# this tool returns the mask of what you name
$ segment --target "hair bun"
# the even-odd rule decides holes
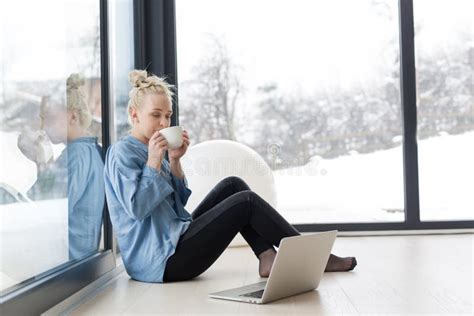
[[[70,75],[67,80],[67,89],[77,89],[85,84],[85,82],[84,78],[77,73],[74,73]]]
[[[133,70],[129,72],[129,81],[132,85],[134,87],[139,87],[143,85],[143,84],[147,82],[148,73],[144,70]]]

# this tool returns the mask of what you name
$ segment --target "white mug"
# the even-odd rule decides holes
[[[183,132],[183,128],[180,126],[173,126],[171,127],[165,128],[159,131],[164,137],[167,141],[170,149],[175,149],[181,147],[183,142],[182,136]]]

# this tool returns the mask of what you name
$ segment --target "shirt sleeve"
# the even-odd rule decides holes
[[[68,190],[68,203],[69,215],[72,215],[77,208],[76,206],[81,202],[81,197],[84,197],[84,193],[88,184],[86,179],[87,171],[84,167],[85,166],[84,161],[81,160],[85,158],[85,153],[79,149],[79,150],[68,150],[68,181],[67,186]],[[87,196],[83,201],[87,201]]]
[[[110,155],[107,160],[110,180],[115,195],[127,214],[132,218],[136,220],[142,220],[151,215],[158,205],[164,201],[167,196],[173,193],[173,189],[160,174],[157,170],[146,165],[141,169],[138,158],[132,156],[126,157],[120,157],[124,155]]]
[[[185,206],[192,192],[188,187],[187,181],[185,177],[181,179],[175,176],[171,173],[171,177],[172,177],[174,184],[175,182],[177,192],[183,205],[184,206]]]
[[[94,215],[97,217],[102,217],[104,201],[104,181],[101,175],[104,168],[104,164],[99,154],[94,149],[84,144],[80,144],[71,145],[68,149],[68,194],[69,214],[73,213],[77,210],[82,210],[81,215]]]
[[[101,228],[104,200],[104,181],[102,176],[104,165],[100,155],[95,148],[83,143],[77,143],[68,146],[68,209],[69,213],[68,224],[69,248],[69,258],[72,259],[80,257],[92,251],[96,251],[99,247]]]

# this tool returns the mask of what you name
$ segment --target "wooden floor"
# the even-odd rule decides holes
[[[398,314],[403,315],[423,313],[429,315],[436,314],[473,315],[473,272],[474,250],[472,234],[457,235],[338,237],[332,252],[340,256],[355,255],[359,264],[353,272],[325,273],[318,290],[262,305],[258,305],[212,299],[207,297],[208,293],[261,281],[257,273],[258,261],[248,247],[236,248],[229,248],[208,271],[192,281],[164,284],[152,284],[142,283],[131,280],[125,272],[110,282],[95,296],[83,303],[67,314],[76,315],[107,314],[120,315],[143,314],[236,314],[284,314],[291,315],[310,314],[314,315],[333,314]]]

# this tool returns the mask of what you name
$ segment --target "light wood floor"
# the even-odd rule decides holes
[[[263,305],[258,305],[212,299],[207,297],[208,293],[261,281],[257,272],[258,261],[248,247],[227,249],[214,265],[199,277],[191,281],[165,284],[152,284],[142,283],[131,280],[125,272],[107,284],[99,294],[84,302],[72,311],[70,315],[111,314],[117,315],[144,314],[235,314],[286,314],[291,315],[310,314],[314,315],[333,314],[398,314],[403,315],[423,313],[427,315],[438,314],[473,315],[473,287],[474,235],[470,234],[455,235],[338,237],[332,252],[338,256],[355,255],[359,263],[354,272],[325,273],[318,290]]]

